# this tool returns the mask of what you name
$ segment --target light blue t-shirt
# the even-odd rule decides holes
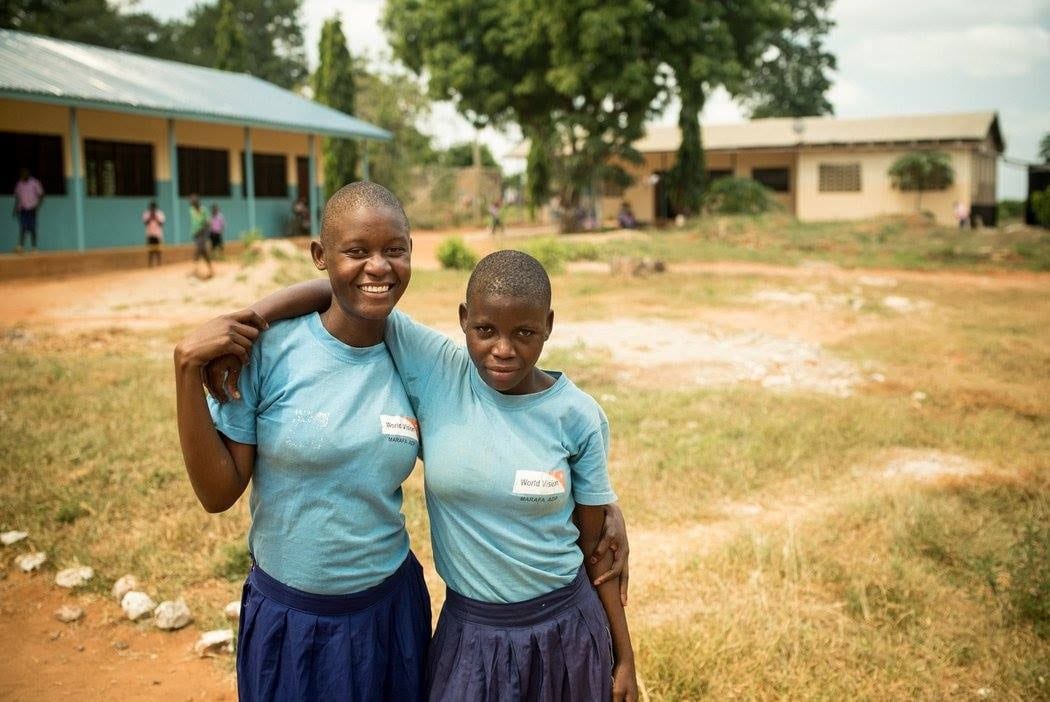
[[[477,600],[500,603],[522,602],[571,583],[582,563],[582,555],[576,543],[579,533],[571,518],[575,504],[603,505],[616,500],[607,474],[608,422],[599,405],[561,373],[552,387],[531,395],[503,395],[484,383],[464,348],[397,311],[388,318],[385,338],[419,419],[422,437],[426,495],[436,567],[443,580],[455,592]]]
[[[384,344],[362,348],[350,347],[329,334],[317,313],[273,324],[255,344],[238,383],[243,401],[208,402],[217,428],[232,440],[257,446],[251,486],[249,546],[259,566],[282,583],[315,594],[342,594],[358,592],[377,584],[393,573],[407,556],[409,544],[402,513],[402,483],[411,472],[418,453],[418,427],[400,379]]]

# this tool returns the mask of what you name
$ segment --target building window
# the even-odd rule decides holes
[[[95,197],[122,196],[155,196],[155,183],[152,145],[147,143],[114,142],[95,140],[84,140],[86,184],[87,195]]]
[[[775,192],[790,192],[790,173],[788,168],[756,168],[752,170],[752,178],[756,181]]]
[[[714,169],[706,171],[707,181],[710,183],[722,178],[731,177],[733,174],[732,170],[726,169]]]
[[[64,172],[62,136],[52,135],[0,132],[0,154],[7,154],[0,162],[0,185],[9,195],[13,190],[15,183],[19,178],[21,169],[26,167],[32,176],[39,180],[46,194],[55,195],[66,194],[66,183]]]
[[[179,192],[183,197],[192,194],[203,196],[229,197],[230,193],[229,168],[229,154],[227,150],[184,147],[177,148]]]
[[[861,170],[859,162],[850,164],[819,164],[819,192],[861,192]]]
[[[286,157],[282,154],[275,154],[253,153],[254,189],[254,197],[269,197],[288,198],[288,186],[286,174]],[[242,174],[246,174],[244,167],[244,155],[242,151]],[[247,187],[243,193],[247,196]]]

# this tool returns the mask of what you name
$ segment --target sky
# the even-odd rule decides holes
[[[1050,131],[1050,0],[1000,0],[994,3],[950,0],[835,0],[829,15],[837,24],[827,37],[827,46],[839,61],[829,98],[838,116],[855,117],[997,110],[1006,146],[1006,157],[1035,162],[1040,138]],[[352,53],[389,61],[389,48],[379,24],[384,0],[303,0],[302,18],[310,68],[316,67],[320,28],[324,21],[339,11]],[[441,146],[472,139],[475,132],[448,104],[437,104],[422,128]],[[515,130],[502,134],[486,128],[480,136],[510,173],[523,169],[523,162],[505,157],[521,137]],[[700,120],[709,124],[744,121],[746,117],[722,90],[710,97]],[[999,160],[999,198],[1024,198],[1027,183],[1024,169]],[[195,0],[140,0],[135,7],[165,19],[184,16]],[[674,124],[678,117],[672,106],[657,122]]]

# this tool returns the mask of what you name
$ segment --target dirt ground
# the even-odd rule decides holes
[[[0,699],[231,700],[237,697],[230,658],[201,659],[191,649],[200,632],[194,625],[173,634],[124,621],[118,606],[106,597],[75,594],[54,585],[50,575],[27,575],[11,567],[0,583]],[[846,271],[833,267],[792,268],[749,264],[717,263],[691,265],[675,269],[707,274],[767,277],[771,292],[760,293],[753,311],[733,314],[737,324],[746,323],[754,330],[749,337],[738,329],[715,336],[695,326],[685,330],[669,322],[654,323],[631,319],[584,322],[559,327],[563,343],[569,346],[589,337],[608,338],[614,326],[620,330],[613,360],[624,367],[646,368],[662,361],[652,355],[654,347],[670,348],[679,363],[681,347],[725,349],[725,358],[714,357],[715,365],[724,361],[726,377],[743,377],[773,388],[802,372],[789,359],[800,359],[803,367],[818,370],[816,383],[825,383],[832,394],[846,393],[854,381],[855,370],[821,356],[818,344],[838,337],[840,330],[819,325],[819,315],[805,314],[814,301],[806,296],[791,297],[775,291],[778,279],[858,283],[892,296],[895,279],[988,288],[1050,288],[1050,277],[1026,273],[986,275],[889,271]],[[115,327],[150,329],[197,322],[214,314],[217,299],[225,310],[248,303],[273,286],[266,266],[278,265],[272,256],[266,256],[252,276],[245,276],[236,262],[217,263],[215,277],[204,282],[191,276],[188,263],[173,264],[151,270],[121,271],[54,280],[24,280],[0,282],[0,332],[10,335],[59,334]],[[766,368],[760,360],[749,361],[745,351],[785,340],[775,335],[795,307],[796,317],[811,320],[796,344],[773,349],[786,358],[779,368]],[[435,249],[444,234],[417,233],[412,264],[419,269],[436,269]],[[782,506],[726,505],[727,520],[773,518],[788,508]],[[83,607],[87,615],[79,622],[64,625],[54,618],[55,609],[71,602]],[[917,464],[897,462],[887,469],[889,476],[929,470],[930,457]],[[640,559],[633,572],[645,573],[646,534],[631,535]],[[478,233],[469,243],[482,253],[493,243]],[[657,334],[665,342],[644,344],[639,339]],[[588,333],[588,323],[605,325],[601,334]],[[718,324],[717,311],[702,321]],[[705,527],[707,539],[721,525]],[[701,373],[696,382],[711,380]]]

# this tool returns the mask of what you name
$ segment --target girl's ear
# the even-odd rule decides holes
[[[467,319],[468,313],[467,308],[465,303],[460,303],[458,310],[460,326],[465,335],[467,331]]]
[[[546,329],[544,337],[545,341],[549,339],[550,334],[552,333],[554,320],[554,311],[550,309],[547,316],[546,325]]]
[[[319,241],[311,241],[310,247],[311,255],[314,264],[317,269],[322,271],[327,269],[324,248]]]

